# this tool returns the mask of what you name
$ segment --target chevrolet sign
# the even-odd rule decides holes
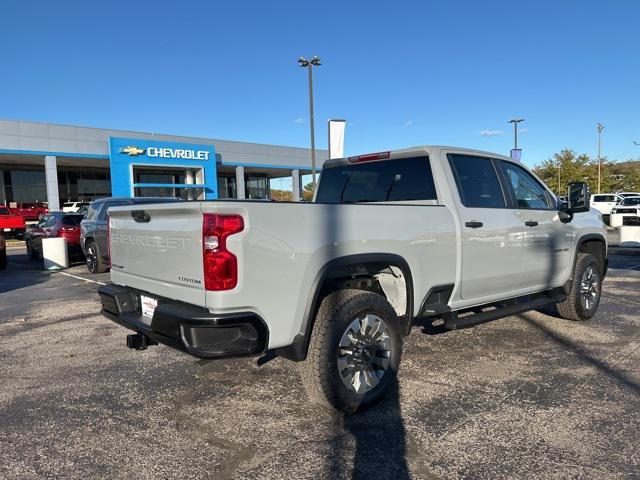
[[[170,158],[177,159],[200,160],[209,160],[210,151],[204,150],[194,150],[188,149],[170,148],[148,147],[147,149],[147,156],[154,158]]]
[[[120,153],[123,153],[128,155],[129,156],[136,156],[141,155],[145,153],[145,149],[141,149],[134,146],[128,146],[121,149],[120,148]]]

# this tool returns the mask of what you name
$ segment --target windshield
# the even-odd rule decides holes
[[[624,199],[621,203],[621,205],[625,206],[629,206],[640,205],[640,197],[629,197]]]

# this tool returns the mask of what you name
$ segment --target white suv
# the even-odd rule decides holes
[[[640,225],[640,196],[631,196],[625,198],[611,210],[610,225],[613,227],[619,227],[623,225]]]
[[[596,194],[591,196],[591,207],[599,211],[603,215],[610,215],[612,208],[616,206],[621,200],[622,202],[623,197],[617,194],[607,193],[602,194]]]

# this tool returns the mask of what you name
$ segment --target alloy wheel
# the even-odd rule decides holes
[[[597,302],[599,294],[599,276],[594,266],[590,265],[583,273],[580,283],[580,302],[582,307],[587,311],[591,311],[595,306]]]
[[[96,270],[97,266],[97,258],[95,249],[93,246],[89,246],[87,250],[86,259],[86,263],[88,268],[90,272],[94,272]]]
[[[390,362],[392,345],[389,328],[385,321],[375,314],[368,313],[355,318],[346,329],[339,342],[337,358],[338,371],[342,381],[348,389],[360,395],[366,393],[377,386],[390,366]]]

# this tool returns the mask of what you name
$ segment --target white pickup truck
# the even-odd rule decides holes
[[[389,387],[400,364],[402,337],[411,332],[412,321],[418,317],[440,317],[447,329],[458,329],[554,303],[563,318],[586,321],[596,313],[607,268],[606,234],[597,211],[589,211],[589,191],[584,183],[569,184],[567,203],[559,203],[549,189],[522,164],[496,154],[450,147],[428,146],[328,161],[324,164],[314,203],[280,203],[234,200],[198,201],[112,208],[110,214],[111,284],[99,288],[104,315],[135,332],[127,337],[129,347],[140,349],[160,342],[200,358],[259,355],[264,359],[276,355],[301,362],[301,381],[313,401],[350,413],[378,401]]]

